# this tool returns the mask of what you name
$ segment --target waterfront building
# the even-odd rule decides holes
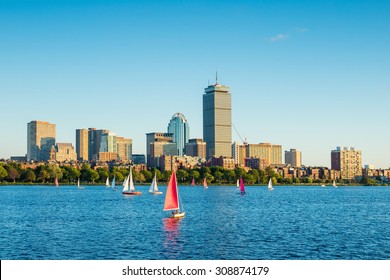
[[[177,147],[175,142],[173,142],[173,133],[152,132],[154,133],[147,133],[146,136],[147,163],[148,167],[157,167],[159,163],[157,158],[163,155],[177,155]]]
[[[97,161],[99,158],[99,153],[101,152],[100,147],[101,149],[101,141],[102,135],[110,132],[109,130],[101,129],[97,130],[96,128],[89,128],[88,131],[88,160],[91,161]]]
[[[32,121],[27,124],[27,161],[46,161],[50,159],[50,152],[53,145],[54,147],[56,140],[56,125],[48,122],[42,121]]]
[[[71,143],[57,143],[55,146],[55,161],[59,162],[70,161],[76,161],[77,159],[77,155],[73,146]]]
[[[100,148],[99,152],[104,152],[117,153],[117,137],[116,133],[110,132],[106,133],[103,133],[101,137]]]
[[[180,157],[181,156],[183,155],[186,143],[188,143],[189,137],[189,125],[186,119],[183,114],[179,113],[175,113],[172,117],[168,125],[167,129],[168,133],[172,133],[173,139],[173,143],[174,141],[177,145],[177,153]]]
[[[80,161],[87,161],[89,160],[88,151],[89,144],[88,139],[88,129],[76,129],[76,146],[77,160]]]
[[[186,143],[185,148],[185,155],[189,156],[196,157],[206,158],[206,142],[205,142],[201,139],[196,138],[194,139],[189,139],[188,143]]]
[[[222,156],[225,157],[232,157],[232,152],[231,148],[232,140],[232,128],[231,105],[231,95],[228,87],[223,85],[219,85],[216,78],[216,83],[205,88],[205,93],[203,96],[203,139],[206,143],[206,151],[207,160],[213,156],[218,157]]]
[[[331,169],[339,170],[340,172],[341,179],[356,179],[354,178],[362,176],[362,156],[361,151],[356,149],[352,147],[337,147],[336,150],[331,150]]]
[[[234,155],[236,162],[238,166],[245,166],[245,159],[257,158],[261,159],[265,159],[260,166],[263,166],[264,164],[273,165],[278,165],[282,164],[282,146],[269,143],[250,144],[246,143],[242,145],[233,144],[233,148],[236,154]]]
[[[229,169],[231,170],[235,169],[235,162],[233,158],[220,156],[221,157],[215,157],[213,156],[210,161],[210,165],[213,166],[219,166],[225,169]]]
[[[132,154],[132,160],[133,164],[146,164],[146,158],[144,154]]]
[[[298,167],[302,166],[302,158],[301,151],[299,151],[295,149],[290,149],[290,151],[285,151],[285,164],[288,164],[295,167]]]
[[[127,162],[128,161],[132,161],[132,139],[121,137],[118,136],[117,138],[116,136],[117,146],[118,160],[121,161]]]
[[[264,158],[260,159],[261,158],[255,158],[251,157],[253,158],[245,158],[244,161],[245,166],[248,167],[252,169],[260,169],[264,170],[269,164],[268,160]]]
[[[106,162],[117,161],[118,157],[118,153],[114,152],[110,152],[104,151],[106,152],[99,152],[98,157],[100,162]]]

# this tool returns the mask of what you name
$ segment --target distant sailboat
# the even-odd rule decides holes
[[[114,177],[111,184],[111,189],[115,191],[117,190],[117,188],[115,184],[116,179],[115,176]]]
[[[169,217],[172,218],[182,218],[185,216],[185,212],[180,211],[179,195],[176,177],[176,173],[172,172],[167,188],[164,206],[164,211],[172,211],[172,212]]]
[[[78,178],[77,184],[77,188],[82,189],[85,187],[81,186],[80,185],[80,178]]]
[[[274,189],[272,183],[272,178],[270,178],[268,185],[268,189],[269,191],[273,191]]]
[[[203,183],[204,188],[207,189],[208,187],[206,178],[205,176]]]
[[[150,187],[149,192],[151,194],[164,194],[160,191],[159,190],[157,184],[156,174],[155,172],[154,178]]]
[[[143,193],[141,192],[136,190],[134,186],[132,175],[132,168],[130,165],[130,171],[128,176],[126,180],[126,185],[124,185],[124,187],[122,191],[122,194],[127,195],[140,195]]]
[[[240,187],[239,179],[238,178],[236,184],[237,188],[241,188]]]
[[[54,183],[56,187],[59,187],[58,179],[56,176]]]
[[[242,177],[240,177],[239,182],[240,195],[241,194],[245,194],[246,192],[245,193],[245,188],[244,183]]]
[[[108,189],[110,187],[109,178],[109,177],[106,178],[106,183],[105,185]]]
[[[195,186],[195,182],[194,178],[192,178],[191,185],[191,186]]]
[[[337,188],[338,186],[337,187],[336,182],[337,181],[333,180],[333,187]]]

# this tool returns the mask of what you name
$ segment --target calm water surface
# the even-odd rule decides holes
[[[169,213],[162,211],[165,195],[154,196],[147,193],[148,186],[138,186],[137,189],[143,191],[143,196],[125,197],[118,191],[113,191],[100,186],[90,186],[80,190],[73,186],[62,186],[58,188],[46,186],[0,186],[0,259],[7,259],[283,259],[390,259],[390,187],[340,187],[336,189],[331,187],[276,187],[274,192],[267,191],[265,187],[247,187],[247,195],[237,195],[235,187],[210,187],[206,190],[201,187],[180,186],[180,191],[186,214],[183,220],[166,219]],[[166,187],[159,187],[164,193]]]

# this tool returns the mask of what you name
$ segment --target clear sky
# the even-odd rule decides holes
[[[158,131],[165,132],[170,119],[175,112],[183,113],[190,124],[190,138],[202,138],[202,95],[207,84],[215,82],[215,71],[218,70],[219,82],[231,88],[233,123],[242,137],[250,143],[270,142],[283,145],[283,150],[294,148],[301,150],[304,165],[330,166],[330,151],[337,146],[352,146],[363,151],[363,164],[373,164],[378,168],[390,168],[390,1],[333,0],[321,1],[298,0],[284,1],[259,0],[253,1],[118,1],[69,0],[65,1],[15,0],[0,0],[0,115],[1,119],[0,158],[26,154],[27,123],[33,120],[42,120],[57,124],[57,142],[75,142],[75,129],[92,127],[109,129],[121,136],[133,138],[133,153],[145,153],[145,133]],[[233,140],[241,140],[233,129]]]

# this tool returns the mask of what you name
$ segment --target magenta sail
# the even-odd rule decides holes
[[[239,184],[240,188],[240,191],[241,193],[245,193],[245,188],[244,183],[242,177],[240,177],[240,186]]]

